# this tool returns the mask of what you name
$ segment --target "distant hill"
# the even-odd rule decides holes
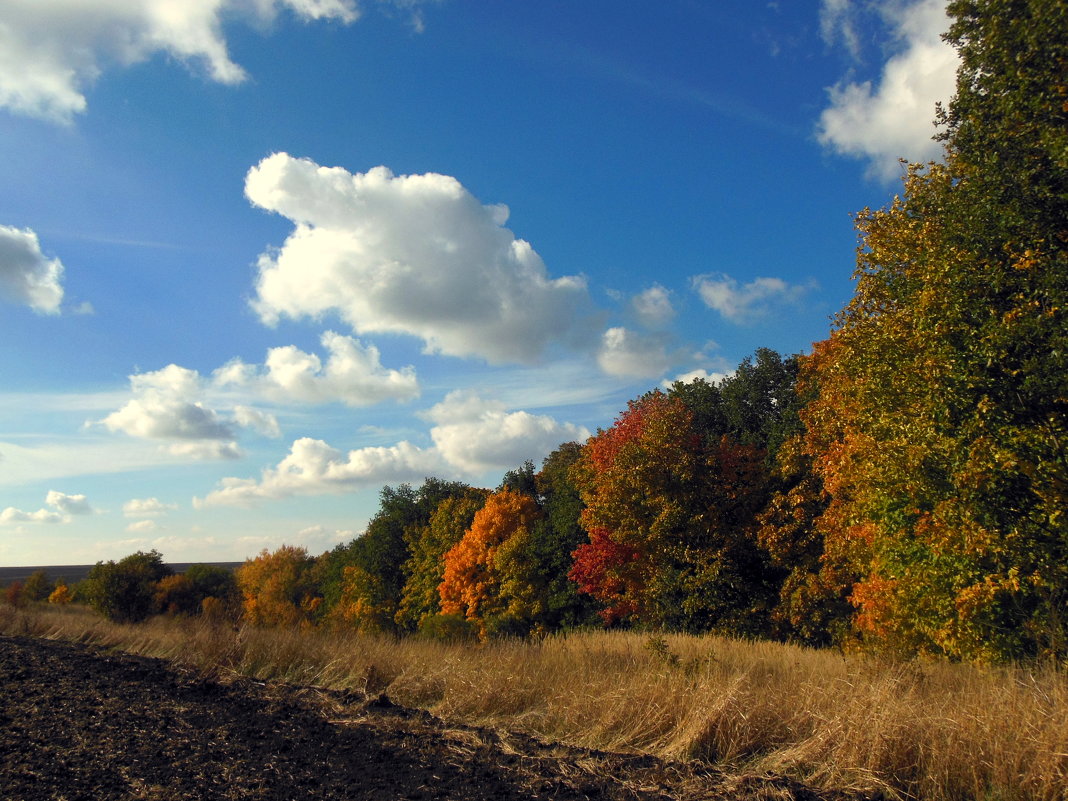
[[[61,578],[70,583],[75,583],[84,579],[95,565],[60,565],[53,566],[0,567],[0,586],[7,585],[15,581],[25,581],[30,575],[39,570],[44,570],[52,581]],[[243,564],[243,562],[196,562],[192,563],[168,563],[169,567],[177,573],[183,572],[194,564],[207,564],[232,570]]]

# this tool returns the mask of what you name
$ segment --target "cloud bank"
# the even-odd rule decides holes
[[[389,447],[368,447],[342,452],[323,441],[306,437],[295,440],[288,455],[273,467],[266,468],[258,479],[233,477],[222,479],[218,488],[193,504],[198,508],[221,506],[250,506],[257,502],[301,495],[337,494],[399,482],[417,482],[430,475],[475,480],[487,471],[513,468],[529,458],[541,459],[565,441],[587,439],[591,433],[583,427],[523,411],[508,412],[503,404],[485,400],[470,392],[456,390],[421,416],[434,423],[430,431],[433,447],[422,448],[405,440]]]
[[[29,307],[38,312],[54,314],[59,312],[64,293],[62,282],[64,267],[58,259],[49,259],[42,253],[37,235],[33,230],[0,225],[0,299]]]
[[[536,362],[552,345],[590,347],[593,322],[585,280],[578,275],[551,279],[540,257],[529,244],[504,227],[509,211],[504,205],[484,206],[454,178],[437,174],[396,176],[384,166],[355,174],[277,152],[249,170],[245,194],[254,205],[292,220],[295,229],[280,248],[260,255],[254,307],[266,324],[275,324],[281,317],[302,318],[337,313],[359,334],[400,334],[422,338],[427,353],[480,358],[492,364]]]

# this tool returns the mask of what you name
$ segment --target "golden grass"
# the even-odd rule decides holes
[[[1068,675],[1060,668],[990,668],[931,662],[894,663],[778,644],[675,635],[599,632],[552,636],[538,642],[502,641],[471,645],[363,636],[337,631],[269,630],[160,618],[135,626],[110,624],[85,609],[40,608],[23,612],[0,606],[0,631],[74,640],[173,660],[207,672],[233,672],[254,678],[387,694],[397,703],[426,709],[449,721],[511,729],[566,743],[606,750],[647,752],[668,759],[696,759],[730,769],[786,775],[819,787],[930,801],[1063,801],[1068,798]]]

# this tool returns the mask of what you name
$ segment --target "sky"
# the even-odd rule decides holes
[[[941,0],[825,0],[821,2],[540,0],[529,3],[421,0],[0,0],[0,566],[86,564],[156,548],[171,562],[241,560],[286,543],[320,553],[361,534],[377,507],[380,488],[435,476],[494,488],[505,472],[610,425],[629,400],[678,379],[720,379],[761,346],[786,354],[808,352],[852,294],[856,211],[885,206],[900,188],[901,160],[938,160],[934,104],[951,98],[957,56],[940,38],[948,23]]]

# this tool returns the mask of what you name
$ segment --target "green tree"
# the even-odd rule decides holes
[[[45,570],[40,569],[33,572],[26,580],[23,586],[23,593],[27,601],[36,602],[46,600],[54,588],[54,584]]]
[[[941,121],[948,156],[945,165],[910,166],[902,195],[884,210],[861,212],[856,295],[839,316],[824,358],[813,364],[820,394],[806,413],[815,468],[831,498],[822,516],[827,554],[846,555],[860,576],[851,593],[856,625],[873,644],[985,661],[1068,653],[1068,415],[1068,105],[1068,4],[1061,0],[976,0],[948,5],[953,22],[948,38],[962,55],[956,95]]]
[[[153,550],[147,553],[139,551],[118,561],[98,562],[90,571],[84,583],[85,594],[91,606],[109,620],[120,622],[138,622],[150,616],[155,610],[154,596],[158,582],[174,572],[163,563],[160,552]]]

